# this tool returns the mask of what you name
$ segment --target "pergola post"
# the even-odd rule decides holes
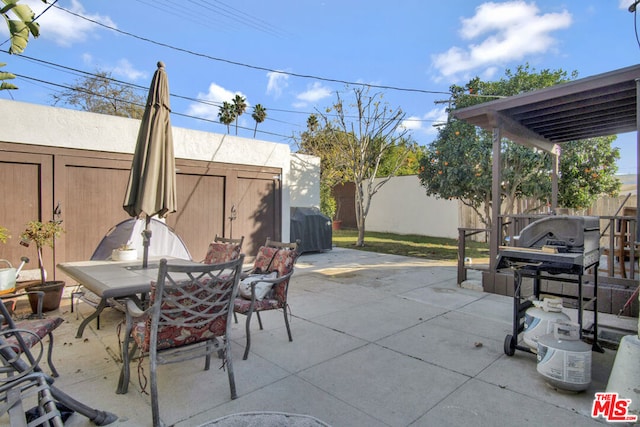
[[[637,99],[640,99],[640,79],[635,79],[636,87],[636,148],[637,168],[640,172],[640,106]],[[636,237],[635,242],[637,245],[640,240],[640,197],[636,197]],[[636,189],[640,189],[640,173],[636,173]]]
[[[551,203],[551,210],[554,214],[557,212],[558,202],[558,193],[559,189],[558,180],[559,167],[560,147],[556,144],[552,152],[551,151],[552,159],[552,173],[551,182],[552,186]]]
[[[490,256],[489,265],[491,271],[495,271],[502,230],[501,229],[500,215],[501,209],[501,130],[499,126],[495,126],[493,129],[492,156],[492,193],[491,222],[492,226],[490,234]]]

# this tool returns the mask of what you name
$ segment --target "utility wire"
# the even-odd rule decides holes
[[[211,60],[266,72],[277,73],[294,77],[319,80],[328,82],[339,83],[346,85],[368,87],[380,89],[429,94],[443,94],[450,95],[450,92],[428,90],[382,85],[369,84],[360,82],[354,82],[338,79],[321,77],[308,74],[303,74],[283,71],[265,67],[253,65],[216,57],[206,54],[174,46],[166,43],[160,42],[119,29],[89,18],[56,5],[56,8],[81,19],[88,21],[100,26],[127,36],[163,47],[195,56],[205,58]]]
[[[128,100],[102,94],[83,88],[73,87],[44,80],[15,73],[16,77],[56,87],[63,89],[72,90],[112,101],[133,105],[144,108],[144,104],[135,103]],[[226,126],[222,123],[214,120],[182,113],[171,111],[172,115],[193,119]],[[291,139],[291,136],[279,134],[258,129],[257,132],[282,138]],[[254,128],[243,127],[239,125],[238,129],[248,130],[253,132]]]
[[[52,3],[45,8],[41,13],[34,17],[34,19],[30,22],[34,22],[50,9],[52,6],[53,8],[58,1],[59,0],[54,0],[53,3]],[[3,42],[1,44],[0,42],[0,46],[2,46],[11,40],[11,38],[8,39]]]
[[[29,61],[34,62],[53,69],[58,68],[66,71],[73,75],[86,77],[90,78],[98,76],[97,74],[45,60],[36,58],[22,54],[16,57]],[[170,97],[202,104],[219,108],[223,104],[220,102],[212,101],[204,99],[181,95],[174,93],[170,93]],[[142,91],[146,93],[149,87],[117,79],[110,76],[99,76],[101,77],[118,84]],[[308,116],[315,113],[282,109],[266,108],[270,112],[278,112],[290,114],[302,114]],[[301,125],[293,123],[275,119],[267,115],[267,120],[299,127]],[[433,122],[436,120],[412,119],[405,119],[409,121],[422,122]],[[63,85],[59,85],[52,82],[47,82],[55,86],[61,86],[73,91],[76,88]],[[22,77],[28,78],[26,75]]]

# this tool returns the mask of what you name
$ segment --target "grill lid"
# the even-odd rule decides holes
[[[544,246],[549,246],[566,247],[568,251],[572,252],[590,250],[599,246],[599,218],[594,216],[580,216],[559,215],[542,218],[530,224],[522,230],[520,234],[515,240],[515,244],[517,247],[541,249]]]

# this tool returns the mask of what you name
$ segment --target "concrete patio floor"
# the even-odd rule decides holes
[[[595,391],[604,391],[616,352],[593,353],[592,382],[587,392],[575,393],[553,390],[537,372],[535,355],[518,351],[510,358],[503,353],[503,341],[512,328],[512,298],[457,287],[455,264],[336,248],[324,253],[305,254],[299,258],[289,293],[293,342],[288,341],[281,311],[263,314],[264,331],[260,331],[255,317],[252,323],[252,347],[248,360],[242,360],[245,340],[243,315],[233,327],[232,348],[238,399],[230,400],[227,376],[214,359],[211,371],[202,371],[203,360],[159,367],[161,417],[167,425],[195,426],[232,413],[254,411],[276,411],[311,415],[333,426],[482,426],[601,425],[605,423],[590,416]],[[61,389],[90,406],[115,413],[119,418],[112,426],[151,426],[150,396],[141,393],[134,362],[128,395],[114,394],[121,366],[116,328],[123,314],[108,308],[101,317],[100,331],[93,321],[79,340],[74,335],[83,315],[89,315],[91,307],[80,304],[80,320],[69,309],[69,300],[65,297],[59,313],[67,320],[56,332],[54,360],[61,375],[54,383]],[[638,319],[621,319],[600,315],[600,325],[615,320],[633,329]],[[68,426],[92,426],[92,422],[76,414],[67,421]],[[148,373],[147,359],[142,365]]]

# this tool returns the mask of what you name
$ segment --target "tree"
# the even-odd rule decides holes
[[[138,119],[142,119],[146,101],[145,96],[137,95],[129,85],[119,83],[112,79],[110,72],[97,70],[95,75],[91,75],[77,79],[68,89],[52,95],[54,106],[60,103],[72,106],[84,111]]]
[[[491,217],[492,147],[492,133],[451,117],[445,125],[439,129],[438,136],[429,146],[420,164],[419,178],[428,195],[444,198],[456,198],[476,211],[485,225],[489,226]],[[539,201],[539,206],[548,205],[551,191],[551,156],[546,152],[516,144],[505,139],[501,144],[502,172],[501,193],[503,214],[513,213],[518,199],[531,198]],[[600,185],[582,186],[580,192],[574,192],[568,170],[572,161],[566,153],[561,156],[560,165],[561,204],[567,207],[586,207],[585,202],[594,199],[603,192],[611,194],[616,192],[619,184],[613,176],[615,172],[615,159],[620,155],[611,146],[611,139],[599,138],[588,142],[563,143],[564,150],[576,157],[588,159],[589,164],[582,169],[597,170],[607,176],[601,178]],[[569,78],[564,70],[534,72],[528,64],[517,68],[515,72],[506,69],[504,78],[494,82],[484,82],[476,77],[463,86],[452,85],[450,89],[452,94],[450,110],[466,107],[501,97],[509,96],[565,82],[578,76],[574,71]],[[599,155],[587,154],[595,150]]]
[[[355,186],[355,207],[358,232],[357,246],[365,246],[366,218],[368,214],[372,198],[380,188],[394,176],[402,165],[411,147],[410,139],[406,137],[409,131],[400,125],[405,116],[401,109],[394,110],[381,102],[383,95],[379,93],[370,94],[368,87],[353,88],[354,103],[346,104],[339,94],[335,103],[324,112],[319,114],[324,124],[322,131],[327,138],[323,143],[329,145],[336,153],[337,168],[342,179],[351,179]],[[376,181],[383,159],[393,149],[399,147],[399,152],[389,169],[389,175]]]
[[[234,122],[235,118],[235,108],[233,104],[229,102],[224,101],[218,112],[219,121],[223,124],[227,126],[227,133],[230,134],[230,124]]]
[[[232,101],[234,110],[235,120],[235,124],[236,136],[238,133],[238,120],[240,116],[244,113],[247,107],[246,98],[238,94],[236,94]]]
[[[260,104],[256,104],[253,108],[252,118],[255,120],[254,134],[253,137],[255,138],[256,136],[258,124],[263,123],[267,116],[266,109]]]
[[[34,21],[35,15],[28,5],[19,5],[17,0],[2,0],[4,6],[0,11],[8,27],[11,44],[8,51],[11,54],[19,54],[24,51],[28,43],[30,35],[37,39],[40,33],[39,24]],[[18,89],[18,87],[10,83],[3,81],[15,78],[14,74],[7,72],[0,72],[0,90]],[[0,67],[6,66],[3,62]],[[42,0],[44,4],[47,0]]]
[[[311,114],[307,120],[307,129],[297,137],[298,153],[316,156],[320,158],[320,210],[326,215],[333,219],[337,210],[336,201],[332,194],[332,188],[337,184],[345,181],[345,166],[341,153],[345,150],[337,148],[337,144],[343,142],[344,138],[337,139],[331,136],[331,131],[327,128],[320,126],[317,115]]]
[[[400,161],[400,166],[395,173],[396,176],[418,175],[420,168],[420,160],[425,154],[427,148],[419,146],[411,140],[407,140],[407,144],[393,146],[387,151],[381,160],[380,167],[378,171],[377,177],[386,177],[393,171],[398,161],[398,157],[404,157],[404,161]],[[409,148],[409,152],[406,152],[405,148]]]
[[[612,149],[611,144],[617,137],[609,136],[565,143],[561,145],[559,189],[559,204],[565,207],[578,209],[591,206],[602,193],[614,197],[619,191],[621,183],[616,177],[617,167],[616,160],[620,157],[618,148]]]
[[[19,88],[12,83],[6,82],[6,80],[10,80],[15,78],[16,76],[10,72],[0,71],[0,90],[14,90]],[[0,68],[6,66],[6,63],[0,63]]]

